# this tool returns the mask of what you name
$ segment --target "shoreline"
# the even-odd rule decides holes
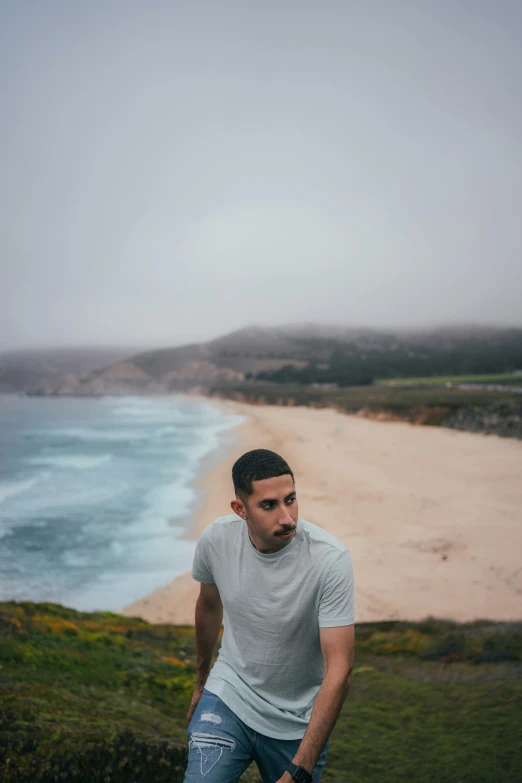
[[[226,432],[237,437],[195,484],[199,502],[185,537],[198,538],[205,527],[217,517],[229,513],[233,493],[230,472],[234,460],[252,448],[268,448],[283,454],[295,473],[300,516],[328,530],[350,549],[354,563],[356,590],[356,623],[389,620],[417,621],[430,616],[463,622],[477,619],[520,620],[522,613],[522,570],[517,553],[522,550],[522,483],[519,479],[522,456],[520,441],[447,429],[367,419],[324,408],[265,406],[204,398],[230,413],[246,419]],[[192,626],[199,585],[188,572],[122,609],[122,615],[142,617],[150,622]]]
[[[203,456],[198,464],[190,484],[194,494],[194,499],[191,508],[180,517],[172,517],[170,523],[184,529],[179,538],[186,540],[193,540],[199,536],[194,534],[193,527],[193,521],[200,513],[207,491],[205,485],[205,479],[224,461],[231,450],[239,446],[236,431],[244,422],[245,417],[226,407],[204,396],[193,395],[185,397],[191,402],[200,402],[217,408],[224,414],[228,416],[238,416],[244,420],[221,429],[217,434],[217,444]]]

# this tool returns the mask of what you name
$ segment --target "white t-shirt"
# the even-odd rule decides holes
[[[198,582],[217,584],[224,609],[224,632],[220,650],[205,687],[220,698],[249,727],[268,737],[287,739],[302,738],[308,725],[315,699],[325,674],[320,646],[319,628],[352,625],[354,620],[353,573],[350,553],[341,542],[318,526],[299,518],[295,534],[284,548],[272,554],[262,554],[251,544],[245,521],[234,513],[217,519],[205,529],[196,547],[192,575]]]

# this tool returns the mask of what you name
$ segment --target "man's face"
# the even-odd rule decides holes
[[[294,482],[291,476],[287,474],[278,477],[252,482],[253,494],[248,497],[246,501],[239,499],[232,501],[232,508],[234,512],[246,520],[251,541],[258,550],[265,554],[272,553],[284,548],[294,536],[298,517],[298,507]]]

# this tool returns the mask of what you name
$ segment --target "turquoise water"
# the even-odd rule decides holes
[[[129,397],[93,399],[34,398],[0,395],[0,600],[56,601],[83,610],[103,609],[116,611],[190,568],[195,542],[185,537],[188,516],[197,498],[193,483],[205,457],[233,434],[230,429],[241,420],[206,402],[178,397],[160,398]]]

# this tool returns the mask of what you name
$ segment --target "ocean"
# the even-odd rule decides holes
[[[53,601],[85,611],[100,610],[116,611],[190,568],[196,542],[185,535],[199,497],[194,483],[205,466],[236,438],[232,429],[242,418],[230,415],[205,400],[180,397],[156,398],[131,397],[81,398],[46,398],[0,395],[0,600]]]

